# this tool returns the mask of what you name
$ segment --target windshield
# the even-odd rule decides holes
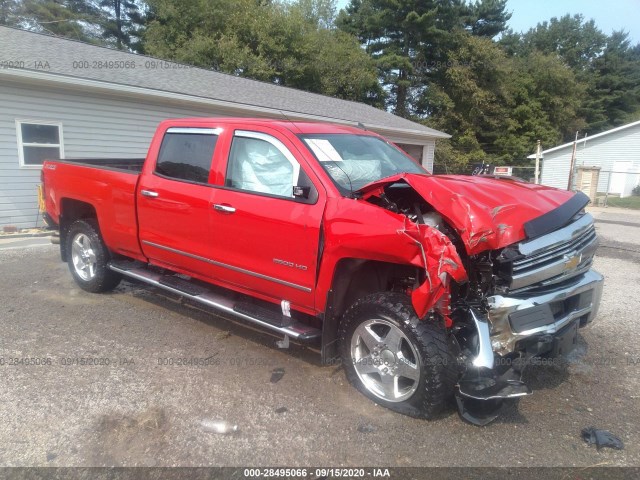
[[[365,135],[345,134],[310,134],[300,136],[306,145],[318,160],[322,166],[343,193],[351,193],[370,183],[395,174],[404,173],[411,173],[426,174],[425,170],[409,157],[396,148],[377,137]]]

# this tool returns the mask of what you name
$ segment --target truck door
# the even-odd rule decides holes
[[[312,182],[311,177],[292,152],[297,151],[288,139],[275,132],[268,133],[266,127],[261,131],[235,130],[228,156],[224,186],[215,189],[212,213],[212,253],[218,262],[214,267],[214,275],[278,302],[286,300],[303,310],[311,311],[314,305],[313,294],[315,284],[325,193]]]
[[[137,194],[139,234],[142,250],[152,263],[203,277],[211,277],[211,267],[207,257],[210,251],[211,215],[211,203],[213,187],[208,181],[221,130],[213,128],[194,128],[172,127],[167,130],[162,141],[155,164],[149,167],[150,171],[144,171],[140,179]]]

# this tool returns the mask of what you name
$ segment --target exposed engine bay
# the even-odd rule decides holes
[[[458,311],[474,308],[484,311],[487,307],[486,299],[497,291],[504,289],[506,284],[494,271],[495,260],[502,253],[498,251],[486,251],[476,255],[468,255],[460,237],[439,212],[430,205],[410,186],[403,182],[399,182],[388,186],[377,195],[371,196],[367,200],[372,203],[391,211],[405,216],[412,222],[419,225],[426,225],[437,230],[446,236],[454,246],[462,262],[463,267],[467,275],[467,281],[461,284],[454,282],[449,283],[450,307],[452,316]]]

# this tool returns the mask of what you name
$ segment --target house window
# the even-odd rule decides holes
[[[62,123],[31,121],[17,121],[17,132],[19,159],[21,167],[27,167],[40,168],[46,159],[60,159],[64,157],[62,134]]]

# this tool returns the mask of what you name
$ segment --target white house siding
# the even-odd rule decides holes
[[[582,139],[577,143],[576,166],[595,166],[601,168],[597,190],[599,192],[606,192],[608,179],[615,162],[628,161],[632,162],[632,168],[640,169],[640,124],[631,127],[604,135],[591,140],[587,137],[586,142]],[[545,185],[566,189],[567,187],[572,150],[572,144],[552,152],[548,152],[544,154],[541,183]]]
[[[419,145],[415,144],[401,143],[397,142],[396,144],[430,172],[433,172],[433,164],[435,145],[435,140],[428,140]]]
[[[167,118],[193,116],[224,116],[210,108],[194,109],[146,102],[142,100],[131,101],[79,92],[73,92],[48,88],[46,90],[3,83],[0,88],[0,227],[10,225],[20,228],[29,228],[42,225],[42,220],[38,218],[37,187],[40,181],[40,169],[19,167],[16,125],[16,120],[49,121],[61,122],[65,157],[144,157],[158,122]]]
[[[540,179],[541,184],[558,188],[567,189],[568,179],[570,167],[570,161],[572,152],[571,148],[564,148],[544,155],[542,167],[542,171]]]
[[[406,153],[410,155],[416,162],[421,163],[422,160],[423,150],[422,146],[418,145],[403,144],[397,143],[399,144],[395,144],[402,149]]]
[[[430,172],[433,172],[434,164],[434,160],[436,140],[432,140],[424,145],[422,161],[423,166]]]

